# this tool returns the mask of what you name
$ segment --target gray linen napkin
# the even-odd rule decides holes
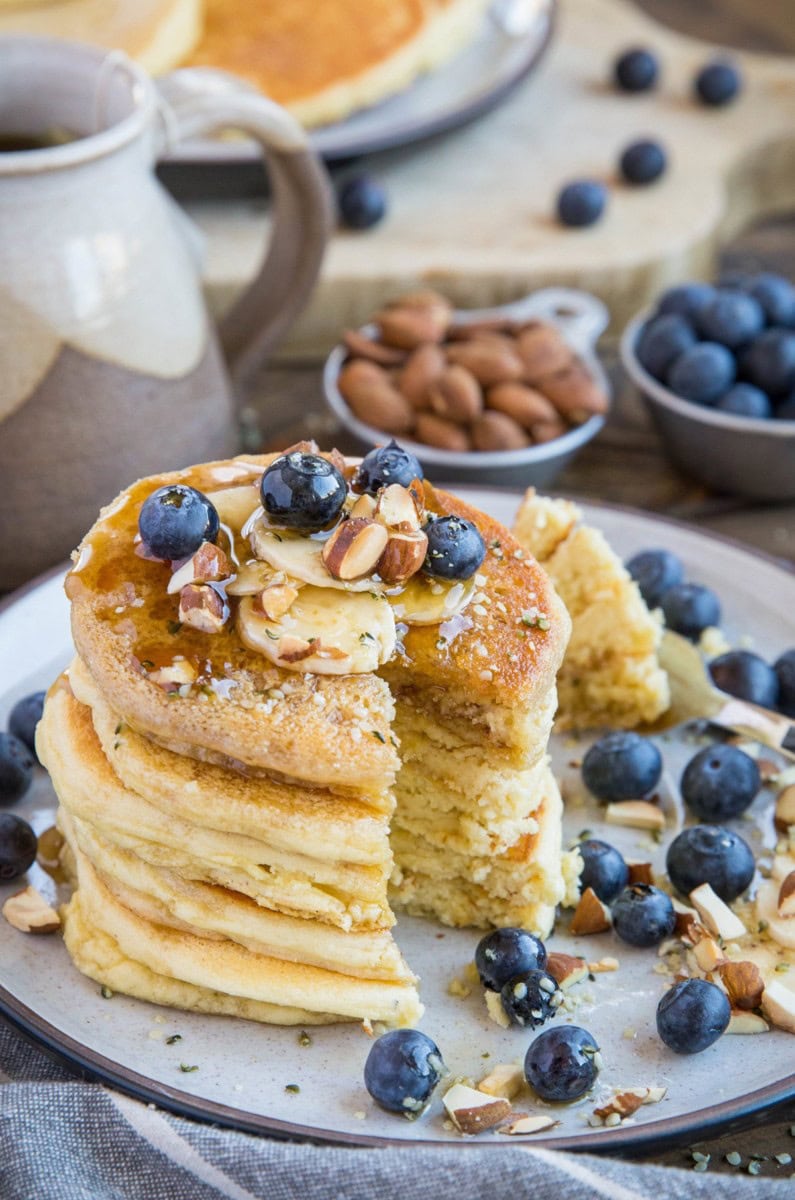
[[[682,1200],[782,1200],[795,1194],[792,1180],[740,1179],[543,1150],[530,1144],[504,1146],[499,1152],[455,1147],[435,1149],[346,1149],[280,1142],[197,1124],[136,1101],[97,1084],[82,1082],[21,1038],[0,1020],[0,1200],[337,1200],[409,1200],[414,1196],[439,1200]]]

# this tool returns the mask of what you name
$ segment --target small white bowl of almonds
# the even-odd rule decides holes
[[[467,482],[546,487],[602,426],[611,400],[609,382],[595,354],[595,344],[610,318],[604,304],[589,294],[566,288],[547,288],[508,305],[489,309],[455,310],[443,296],[433,291],[412,292],[387,304],[361,329],[347,332],[324,364],[324,386],[327,403],[340,422],[367,450],[394,437],[417,456],[431,477]]]

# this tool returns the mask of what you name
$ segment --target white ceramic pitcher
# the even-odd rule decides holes
[[[67,555],[96,517],[98,509],[135,477],[228,454],[235,448],[234,390],[244,385],[296,316],[314,284],[331,222],[332,205],[325,173],[308,148],[303,130],[284,110],[262,97],[233,92],[192,93],[175,108],[165,108],[150,80],[122,54],[50,39],[0,37],[0,137],[11,138],[65,129],[75,140],[45,148],[0,153],[0,589],[13,587]],[[195,251],[182,213],[159,184],[152,170],[165,141],[237,129],[259,141],[267,163],[273,199],[273,234],[256,278],[215,332],[204,308]]]

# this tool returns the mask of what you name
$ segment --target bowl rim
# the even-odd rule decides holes
[[[636,345],[642,328],[656,312],[654,306],[649,306],[636,314],[625,327],[620,340],[620,358],[625,371],[646,398],[685,418],[730,432],[740,432],[765,435],[781,438],[795,437],[795,420],[747,417],[725,412],[681,398],[654,378],[641,364],[636,353]]]
[[[488,308],[456,308],[453,315],[459,323],[474,322],[485,317],[519,317],[534,299],[547,299],[551,313],[538,317],[555,324],[612,401],[614,390],[595,349],[597,338],[608,322],[608,311],[595,296],[569,288],[541,288],[518,300]],[[605,415],[595,415],[549,442],[523,447],[519,450],[442,450],[407,437],[397,438],[402,446],[430,466],[454,468],[465,467],[475,470],[532,466],[536,463],[545,463],[573,454],[594,437],[604,425]],[[374,446],[382,444],[384,439],[396,436],[358,419],[335,384],[349,351],[343,342],[337,342],[323,363],[323,393],[328,406],[343,426],[361,440]],[[566,325],[555,321],[551,308],[569,305],[574,308],[582,325],[579,345],[567,333]],[[376,333],[376,326],[370,322],[359,326],[358,332],[368,337]]]

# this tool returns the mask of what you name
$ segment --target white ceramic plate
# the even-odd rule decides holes
[[[376,105],[353,114],[345,120],[310,131],[312,148],[327,161],[337,161],[400,146],[456,128],[495,107],[533,68],[549,44],[553,24],[554,0],[494,0],[473,43],[438,69],[418,78],[409,88]],[[166,161],[172,164],[235,164],[260,162],[260,151],[253,142],[241,139],[203,139],[181,144]],[[175,83],[190,82],[191,69],[184,69],[164,78],[162,89],[167,96]],[[231,77],[218,74],[218,87]]]
[[[349,1143],[444,1143],[505,1145],[506,1137],[489,1133],[466,1140],[445,1128],[440,1099],[415,1123],[382,1112],[370,1100],[362,1084],[362,1067],[371,1043],[359,1027],[336,1026],[311,1031],[311,1045],[300,1046],[297,1031],[160,1008],[119,996],[103,999],[97,986],[74,971],[59,937],[25,937],[0,920],[0,1012],[46,1047],[122,1090],[183,1113],[253,1131]],[[580,940],[554,934],[550,946],[596,959],[612,954],[620,959],[620,970],[579,985],[580,1005],[572,1019],[597,1036],[605,1064],[593,1096],[553,1111],[561,1124],[534,1144],[581,1149],[624,1150],[700,1137],[729,1123],[748,1123],[795,1094],[792,1035],[774,1031],[762,1036],[727,1036],[697,1057],[679,1057],[662,1046],[655,1033],[655,1008],[666,980],[654,971],[655,951],[632,950],[609,934]],[[691,579],[714,587],[723,598],[728,636],[751,635],[759,652],[770,657],[794,642],[795,576],[770,560],[691,529],[627,511],[583,505],[587,517],[602,528],[622,556],[648,546],[666,546],[682,556]],[[452,1073],[480,1077],[491,1063],[520,1061],[533,1035],[521,1030],[502,1031],[487,1018],[479,988],[466,999],[452,998],[446,990],[471,958],[479,934],[401,917],[396,935],[412,966],[420,973],[426,1011],[421,1027],[437,1042]],[[0,661],[3,665],[0,728],[16,699],[48,684],[71,655],[67,608],[58,578],[51,578],[23,594],[0,613]],[[663,863],[664,850],[638,831],[602,828],[598,812],[583,796],[576,765],[583,748],[561,737],[554,747],[555,766],[568,800],[567,841],[587,827],[620,847],[630,857]],[[586,1124],[589,1113],[613,1086],[666,1085],[665,1101],[640,1109],[633,1120],[616,1129],[593,1129]],[[662,795],[669,810],[668,842],[678,823],[675,781],[694,748],[683,736],[668,734],[663,745],[669,782]],[[52,823],[54,796],[43,773],[19,810],[41,831]],[[757,849],[772,840],[770,796],[762,796],[738,827]],[[519,499],[514,493],[470,490],[467,499],[509,524]],[[30,879],[52,898],[53,882],[35,866]],[[0,902],[20,884],[0,887]],[[182,1040],[170,1046],[165,1040],[177,1032]],[[185,1074],[179,1064],[199,1068]]]

